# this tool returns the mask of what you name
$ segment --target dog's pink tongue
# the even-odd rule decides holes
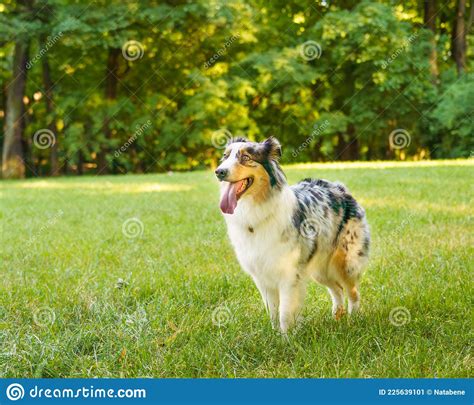
[[[233,214],[235,209],[237,205],[237,191],[241,184],[241,181],[234,183],[230,183],[230,182],[226,184],[221,197],[220,206],[222,212],[228,214]]]

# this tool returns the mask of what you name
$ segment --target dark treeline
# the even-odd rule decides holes
[[[229,136],[245,136],[257,140],[273,134],[284,144],[284,162],[346,160],[447,158],[470,156],[474,150],[474,89],[472,52],[474,9],[473,1],[360,1],[258,0],[148,1],[98,0],[92,2],[69,0],[4,0],[0,2],[0,69],[2,92],[0,106],[3,178],[65,174],[147,172],[189,169],[214,166],[221,146]]]

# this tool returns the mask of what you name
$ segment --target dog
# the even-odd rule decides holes
[[[241,266],[253,279],[260,293],[274,328],[279,328],[284,335],[296,325],[301,317],[308,282],[312,279],[327,287],[332,300],[332,315],[337,320],[345,314],[344,291],[348,298],[348,313],[355,313],[360,307],[359,279],[369,257],[370,233],[364,209],[358,204],[343,184],[308,178],[292,186],[288,184],[279,162],[281,155],[281,145],[277,139],[271,137],[260,143],[252,142],[244,138],[231,139],[227,145],[219,166],[214,172],[221,183],[220,207],[226,222],[229,237]]]

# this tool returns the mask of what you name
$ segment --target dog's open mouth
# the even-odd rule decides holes
[[[235,182],[227,182],[224,187],[221,197],[220,207],[223,213],[229,214],[233,214],[237,204],[238,199],[248,190],[253,183],[253,178],[246,178]]]

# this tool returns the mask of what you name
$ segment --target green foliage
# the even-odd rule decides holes
[[[12,0],[4,2],[0,17],[0,77],[6,81],[11,80],[12,58],[15,41],[26,41],[31,45],[26,94],[28,98],[24,136],[27,146],[27,159],[37,172],[46,173],[51,150],[38,150],[31,141],[35,131],[55,123],[60,165],[70,173],[79,171],[78,163],[87,171],[96,168],[102,151],[112,172],[183,170],[214,165],[219,154],[212,142],[213,133],[221,131],[258,140],[271,135],[278,137],[283,144],[285,161],[442,157],[465,156],[471,152],[474,127],[472,117],[473,79],[469,72],[457,85],[450,50],[450,36],[454,12],[452,7],[441,10],[446,21],[436,36],[422,26],[423,10],[414,2],[362,2],[342,1],[316,4],[311,1],[281,1],[263,2],[258,0],[140,1],[103,0],[88,4],[74,0],[33,1],[31,8]],[[43,77],[43,60],[49,61],[53,83],[54,113],[46,113]],[[410,133],[411,144],[400,153],[390,148],[389,134],[398,128]],[[118,158],[113,154],[149,119],[153,123]],[[430,56],[433,40],[438,51],[439,83],[430,75]],[[121,50],[130,41],[135,41],[135,57],[126,58]],[[308,43],[317,43],[317,57],[306,57],[303,46]],[[114,53],[119,56],[111,66],[110,55]],[[468,69],[473,55],[468,47]],[[468,45],[474,40],[471,34],[467,36]],[[50,44],[46,49],[42,37]],[[44,94],[36,100],[34,94]]]
[[[474,81],[467,76],[464,80],[456,81],[447,87],[441,96],[436,106],[430,114],[430,133],[437,156],[445,156],[454,157],[463,156],[467,157],[472,156],[474,149]]]

